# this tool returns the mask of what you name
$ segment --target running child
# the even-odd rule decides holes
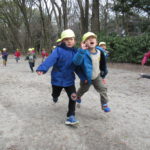
[[[34,72],[34,69],[33,69],[35,65],[35,61],[36,57],[35,53],[34,53],[32,48],[29,48],[28,51],[28,55],[27,55],[25,60],[28,60],[29,64],[29,66],[32,72]]]
[[[1,51],[3,62],[3,66],[6,66],[7,64],[8,53],[6,48],[3,48],[2,53]]]
[[[49,69],[49,68],[53,66],[53,68],[51,74],[52,93],[53,101],[56,103],[58,101],[58,97],[60,96],[62,89],[66,89],[65,90],[68,96],[69,101],[68,106],[67,118],[65,122],[65,124],[69,125],[73,125],[79,123],[79,122],[80,121],[76,120],[75,115],[76,95],[75,82],[74,84],[75,79],[75,75],[74,73],[75,69],[75,65],[73,64],[72,60],[74,56],[77,51],[78,50],[74,48],[75,42],[75,36],[74,32],[70,29],[66,29],[68,30],[64,30],[61,34],[61,40],[62,42],[60,46],[58,46],[53,50],[51,55],[38,67],[36,71],[37,71],[38,75],[45,74]]]
[[[19,50],[20,49],[16,49],[16,51],[14,55],[15,57],[16,62],[17,64],[20,59],[21,54]]]
[[[81,103],[81,98],[89,89],[92,84],[96,90],[100,95],[101,106],[103,111],[106,112],[110,112],[110,108],[109,108],[107,103],[108,103],[107,89],[103,83],[102,82],[102,77],[105,77],[106,73],[106,63],[104,53],[99,50],[96,48],[97,42],[97,37],[94,33],[90,32],[88,32],[83,35],[81,46],[82,49],[78,50],[78,51],[73,60],[74,64],[81,67],[83,70],[86,77],[81,79],[80,83],[80,87],[77,92],[77,97],[78,95],[77,102]]]
[[[48,54],[44,48],[43,48],[41,53],[42,57],[42,63],[44,61],[47,56],[48,58]]]

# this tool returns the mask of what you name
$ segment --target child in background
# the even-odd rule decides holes
[[[36,52],[35,53],[35,48],[30,48],[32,49],[32,53],[35,54]]]
[[[106,62],[108,57],[109,52],[107,50],[106,43],[105,42],[101,42],[100,41],[99,46],[95,47],[98,49],[102,52],[103,52],[106,58]],[[102,80],[105,85],[106,83],[106,79],[104,77]],[[106,66],[106,75],[105,76],[108,74],[107,63]]]
[[[15,57],[16,63],[17,61],[17,64],[20,59],[21,54],[19,50],[20,49],[16,49],[16,51],[14,55]]]
[[[109,52],[107,51],[106,42],[101,42],[100,41],[99,46],[101,49],[100,50],[104,52],[104,54],[106,57],[107,59]]]
[[[47,72],[49,68],[53,66],[53,68],[51,74],[52,93],[53,101],[56,103],[58,101],[58,97],[60,96],[62,89],[65,89],[69,99],[68,110],[67,114],[67,118],[65,122],[66,125],[73,125],[79,123],[79,122],[75,117],[75,112],[76,98],[77,98],[76,94],[75,83],[74,84],[75,76],[74,72],[75,70],[75,66],[72,62],[72,60],[74,56],[77,51],[78,50],[74,48],[75,42],[75,36],[74,32],[70,29],[66,29],[68,30],[64,30],[61,34],[61,41],[62,41],[61,45],[56,47],[52,52],[52,53],[36,70],[38,74],[39,75],[43,74]]]
[[[3,48],[2,53],[1,51],[3,62],[3,66],[6,66],[7,63],[8,53],[6,48]]]
[[[96,90],[100,95],[100,98],[102,109],[105,112],[110,112],[110,109],[107,104],[108,102],[107,89],[102,82],[102,77],[105,77],[106,73],[106,63],[104,53],[100,51],[100,50],[96,48],[97,42],[97,37],[94,33],[90,32],[88,32],[83,35],[81,46],[82,49],[78,50],[78,51],[73,60],[74,64],[81,67],[83,70],[86,77],[81,79],[80,83],[80,87],[77,92],[77,96],[78,96],[77,102],[81,103],[81,96],[88,91],[91,85],[93,85]]]
[[[146,52],[148,53],[145,53],[141,63],[143,66],[147,61],[149,57],[150,59],[150,51]]]
[[[48,58],[48,54],[44,48],[43,48],[41,53],[42,57],[42,63],[44,61],[47,56]]]
[[[32,72],[34,72],[34,69],[33,69],[35,65],[35,62],[36,56],[31,47],[30,49],[29,47],[28,51],[28,55],[27,55],[25,60],[28,60],[29,64],[29,66]]]

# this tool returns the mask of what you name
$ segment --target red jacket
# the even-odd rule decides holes
[[[18,51],[16,51],[14,55],[17,57],[20,57],[21,55],[22,54]]]
[[[41,55],[42,53],[42,57],[47,57],[48,55],[48,53],[44,51],[42,51]]]
[[[145,54],[142,60],[142,65],[144,65],[147,61],[148,58],[150,58],[150,51],[149,51],[146,53]]]

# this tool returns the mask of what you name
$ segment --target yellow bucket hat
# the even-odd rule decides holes
[[[8,49],[4,48],[3,47],[3,51],[6,51]]]
[[[100,41],[99,46],[104,45],[106,45],[106,42],[101,42]]]
[[[57,43],[61,42],[61,39],[57,39],[56,42]]]
[[[88,38],[92,36],[93,37],[97,38],[97,35],[95,33],[91,32],[88,32],[84,34],[82,38],[82,42],[85,42]]]
[[[32,50],[32,48],[29,48],[28,51],[31,52]]]
[[[66,38],[70,38],[75,37],[75,32],[74,34],[73,30],[69,29],[64,30],[61,34],[61,41]]]

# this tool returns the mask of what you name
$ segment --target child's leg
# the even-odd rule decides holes
[[[92,84],[85,83],[82,81],[80,81],[80,86],[77,92],[77,96],[80,98],[82,95],[88,91],[91,85]]]
[[[52,93],[53,101],[56,103],[58,101],[58,97],[59,97],[61,92],[63,88],[64,87],[60,87],[58,86],[52,85]]]
[[[29,65],[32,72],[34,72],[33,67],[33,63],[31,62],[29,62]]]
[[[4,58],[3,61],[3,65],[6,66],[6,62]]]
[[[75,116],[75,112],[76,98],[77,98],[76,94],[76,90],[74,84],[73,86],[65,87],[65,90],[68,96],[69,100],[68,108],[67,117],[71,116],[71,115]]]
[[[93,79],[92,83],[97,92],[100,94],[100,100],[102,105],[105,104],[109,103],[108,102],[107,89],[103,83],[102,84],[102,80],[100,76],[99,76],[94,80]]]

